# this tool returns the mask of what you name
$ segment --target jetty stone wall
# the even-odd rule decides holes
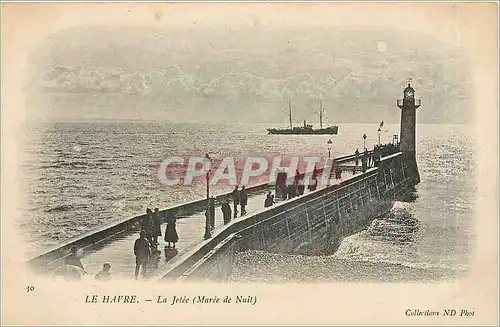
[[[160,278],[166,280],[211,280],[221,282],[229,280],[235,253],[250,250],[262,250],[271,252],[313,255],[330,254],[336,251],[343,237],[353,234],[367,227],[373,219],[389,211],[395,200],[402,200],[405,195],[412,192],[413,184],[407,172],[407,167],[400,152],[381,159],[380,166],[354,176],[338,185],[334,185],[281,203],[245,219],[234,223],[217,235],[183,262]]]

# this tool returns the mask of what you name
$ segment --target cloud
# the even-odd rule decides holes
[[[281,103],[290,96],[294,104],[301,102],[301,106],[309,106],[321,99],[325,100],[324,104],[334,110],[342,111],[348,109],[390,112],[386,107],[400,97],[406,78],[413,76],[418,95],[424,99],[426,104],[442,110],[456,106],[459,101],[470,98],[468,78],[463,60],[447,61],[438,54],[429,52],[424,60],[416,61],[410,53],[376,55],[361,52],[349,56],[341,55],[316,57],[313,55],[292,59],[283,57],[290,62],[283,63],[275,58],[251,57],[240,54],[238,59],[221,56],[206,61],[200,60],[195,61],[185,57],[175,63],[165,65],[159,69],[137,69],[127,71],[121,68],[111,67],[88,67],[83,64],[75,65],[52,65],[44,72],[41,84],[46,93],[112,94],[127,95],[143,99],[160,99],[159,103],[165,103],[164,99],[201,99],[201,102],[212,99],[222,100],[226,103],[257,102]],[[322,69],[310,69],[315,65],[326,68]],[[304,58],[310,59],[308,63],[303,63]],[[320,59],[328,61],[319,63]]]

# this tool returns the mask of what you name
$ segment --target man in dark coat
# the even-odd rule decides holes
[[[162,236],[161,227],[161,220],[158,207],[154,209],[153,218],[153,239],[154,245],[158,245],[158,237],[161,236]]]
[[[149,242],[146,238],[146,231],[141,230],[139,238],[135,241],[134,246],[134,253],[136,257],[135,279],[137,279],[141,266],[142,268],[142,276],[145,277],[147,268],[151,254],[151,247]]]
[[[141,229],[145,231],[145,236],[150,244],[150,245],[154,243],[153,241],[154,229],[153,214],[151,209],[147,208],[146,211],[146,215],[143,219],[141,225]]]
[[[245,215],[247,213],[245,209],[246,206],[248,202],[248,197],[247,192],[244,185],[242,188],[240,192],[240,201],[241,211],[241,215]]]
[[[232,193],[233,202],[234,208],[234,214],[233,218],[237,218],[238,210],[238,206],[240,203],[240,193],[238,189],[238,186],[236,186]]]
[[[230,205],[227,202],[227,200],[223,200],[223,202],[221,206],[221,210],[223,214],[223,218],[224,224],[228,224],[230,222],[231,218],[231,213],[232,213]]]

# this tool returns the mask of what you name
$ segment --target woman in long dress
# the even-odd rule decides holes
[[[175,243],[177,243],[179,239],[176,229],[176,219],[171,211],[167,211],[167,223],[165,231],[165,237],[164,239],[166,243],[167,241],[167,247],[170,248],[172,242],[173,248],[175,248]]]

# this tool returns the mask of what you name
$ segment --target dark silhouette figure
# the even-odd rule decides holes
[[[297,193],[297,189],[295,184],[292,184],[288,186],[288,198],[291,199],[295,197],[296,197]]]
[[[228,204],[226,200],[224,200],[221,206],[221,210],[223,214],[223,220],[224,224],[228,224],[230,222],[232,213],[230,205]]]
[[[285,184],[284,184],[280,186],[281,196],[282,194],[282,199],[285,200],[289,199],[289,193],[288,189],[289,189],[287,185]]]
[[[337,165],[336,168],[335,172],[336,178],[337,180],[341,180],[342,176],[340,175],[342,175],[342,171],[341,167]]]
[[[236,186],[232,193],[233,202],[234,210],[234,218],[237,218],[238,210],[238,206],[240,203],[240,193],[238,189],[238,186]]]
[[[72,246],[70,250],[70,254],[64,259],[64,264],[78,267],[82,269],[84,274],[87,274],[81,261],[77,254],[78,249],[76,246]]]
[[[374,152],[373,157],[374,166],[378,167],[380,162],[381,152],[381,151],[380,147],[376,145],[374,148]]]
[[[153,218],[153,214],[151,210],[152,209],[147,208],[146,211],[146,215],[143,219],[141,225],[141,229],[145,231],[145,236],[151,245],[152,244],[153,244],[154,225]]]
[[[162,236],[161,227],[161,220],[159,210],[160,209],[156,208],[154,209],[153,218],[153,237],[154,245],[158,246],[158,237]]]
[[[360,150],[356,149],[355,154],[355,166],[358,166],[359,158],[359,151]]]
[[[275,204],[276,203],[274,199],[274,195],[271,194],[271,206]]]
[[[247,213],[245,209],[246,206],[248,202],[248,197],[247,192],[244,185],[242,188],[240,192],[240,197],[241,215],[245,215]]]
[[[370,164],[370,157],[369,157],[367,149],[365,148],[364,152],[363,157],[365,160],[365,162],[366,166],[364,171],[366,171],[366,170]]]
[[[317,180],[319,173],[315,166],[313,172],[312,176],[311,181],[308,186],[309,191],[311,192],[316,190],[317,189],[318,179]]]
[[[273,205],[273,198],[271,193],[270,190],[267,194],[266,198],[264,202],[264,207],[269,207]]]
[[[176,219],[173,214],[170,210],[167,214],[167,223],[165,231],[165,242],[167,242],[167,247],[170,248],[171,244],[171,242],[174,249],[175,247],[175,243],[177,243],[179,239],[176,229]]]
[[[109,263],[104,263],[103,266],[102,270],[98,272],[95,276],[95,280],[100,281],[106,281],[111,280],[111,276],[110,272],[111,266]]]
[[[297,186],[297,190],[298,196],[299,196],[303,195],[305,191],[305,185],[301,183]]]
[[[146,238],[146,234],[145,230],[140,232],[140,237],[135,241],[134,246],[134,253],[136,257],[135,278],[137,280],[139,273],[141,266],[142,268],[142,273],[143,279],[146,275],[149,262],[151,255],[151,247],[149,242]]]

